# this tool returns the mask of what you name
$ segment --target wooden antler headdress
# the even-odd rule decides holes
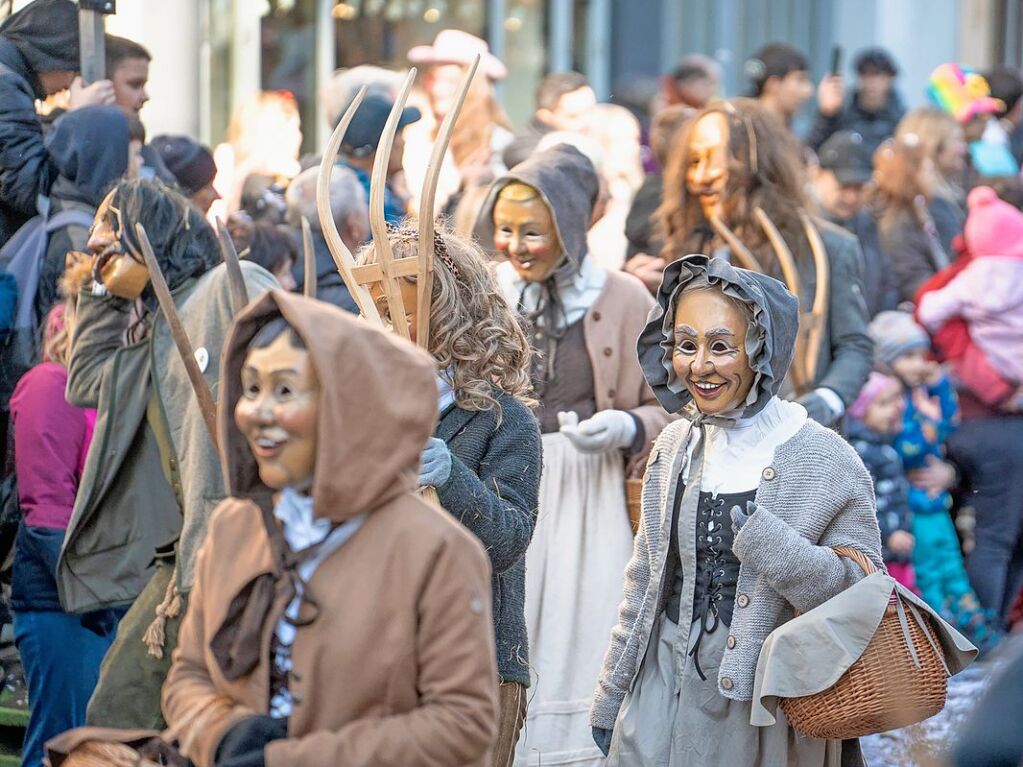
[[[418,231],[418,248],[416,257],[394,258],[384,214],[384,196],[388,161],[399,121],[417,71],[410,70],[389,115],[377,149],[371,180],[369,217],[378,263],[359,266],[342,240],[332,216],[329,201],[330,176],[347,129],[365,94],[365,87],[361,90],[342,118],[329,141],[321,162],[317,190],[317,209],[325,239],[340,274],[365,318],[380,326],[385,324],[368,290],[371,285],[380,284],[391,318],[404,318],[406,313],[399,282],[404,278],[416,276],[417,288],[416,313],[416,344],[424,349],[429,349],[430,317],[435,251],[434,204],[441,165],[457,119],[479,62],[478,56],[466,73],[455,104],[444,118],[431,154],[422,191]],[[391,326],[403,338],[410,338],[406,322],[398,321]]]
[[[330,176],[347,129],[365,94],[365,86],[358,94],[333,133],[321,161],[317,189],[317,210],[326,242],[341,276],[360,309],[362,316],[379,326],[386,326],[368,289],[370,285],[381,284],[389,316],[396,319],[391,328],[403,338],[409,339],[409,327],[404,320],[406,313],[399,282],[405,278],[415,276],[417,285],[416,306],[416,343],[423,350],[429,349],[431,307],[435,252],[434,202],[441,165],[457,119],[480,60],[478,55],[465,76],[455,103],[444,119],[432,151],[422,191],[419,215],[417,256],[395,259],[384,214],[384,197],[388,161],[400,118],[416,75],[416,68],[410,70],[389,115],[379,142],[373,167],[369,206],[370,225],[379,263],[358,266],[341,237],[331,213],[329,196]],[[423,488],[423,496],[439,505],[435,489]]]

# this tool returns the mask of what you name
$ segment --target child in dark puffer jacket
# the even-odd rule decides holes
[[[890,575],[906,587],[915,591],[916,585],[912,557],[915,541],[912,534],[912,514],[908,500],[910,486],[905,476],[901,457],[893,446],[894,439],[901,430],[904,407],[902,384],[898,379],[873,371],[849,411],[848,439],[870,472],[874,483],[877,514],[883,548],[883,558]]]

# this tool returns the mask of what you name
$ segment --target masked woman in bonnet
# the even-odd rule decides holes
[[[590,712],[595,739],[612,765],[660,764],[681,767],[742,765],[820,767],[860,762],[857,743],[808,739],[795,733],[779,711],[775,725],[759,728],[749,725],[754,677],[761,646],[771,631],[794,616],[816,607],[863,577],[858,566],[834,553],[837,546],[854,548],[883,568],[870,476],[853,449],[833,432],[808,419],[804,406],[776,397],[791,362],[799,319],[797,299],[777,280],[701,255],[689,255],[667,267],[657,297],[658,307],[639,339],[639,358],[646,377],[665,410],[684,416],[663,430],[650,455],[644,482],[642,520],[625,576],[625,592]]]
[[[497,280],[505,295],[528,320],[534,356],[531,373],[541,429],[544,460],[537,524],[526,558],[526,619],[535,683],[516,763],[570,764],[598,764],[602,757],[587,737],[587,710],[606,635],[614,621],[632,541],[624,494],[627,461],[642,456],[670,416],[657,405],[634,356],[634,344],[653,302],[643,285],[632,276],[602,269],[587,255],[586,238],[598,192],[598,180],[591,162],[575,148],[562,144],[534,154],[491,186],[475,230],[480,241],[508,258],[497,266]]]

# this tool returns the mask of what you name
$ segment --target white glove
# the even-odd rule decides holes
[[[586,453],[597,453],[629,447],[636,435],[636,425],[632,416],[627,412],[619,410],[606,410],[597,413],[589,419],[579,423],[575,413],[559,413],[560,432],[564,434],[579,451]]]

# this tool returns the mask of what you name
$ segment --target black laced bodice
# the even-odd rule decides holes
[[[730,516],[730,509],[737,505],[745,509],[747,501],[755,499],[756,490],[750,492],[716,495],[700,492],[696,517],[696,552],[692,620],[700,623],[698,635],[691,643],[690,652],[700,676],[704,676],[699,664],[699,648],[703,637],[716,631],[720,623],[731,626],[740,563],[732,550],[733,534]],[[669,619],[676,623],[680,623],[681,603],[683,592],[683,572],[679,546],[678,526],[684,488],[680,477],[673,516],[666,574],[670,588],[665,610]]]

